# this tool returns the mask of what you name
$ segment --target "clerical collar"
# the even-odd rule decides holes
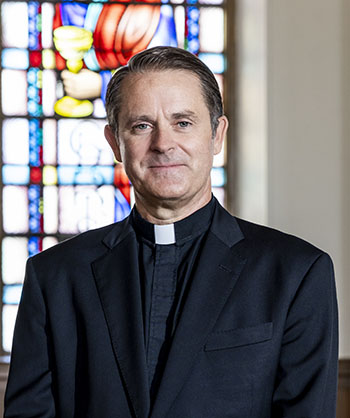
[[[171,224],[161,225],[156,225],[149,222],[142,218],[135,205],[131,213],[131,220],[137,235],[152,243],[161,245],[178,244],[178,245],[194,238],[204,232],[209,226],[211,222],[215,207],[216,201],[214,197],[212,197],[211,201],[206,205],[186,218]]]

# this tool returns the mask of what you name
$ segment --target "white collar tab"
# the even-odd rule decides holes
[[[154,229],[155,243],[160,245],[164,245],[175,244],[176,241],[175,236],[175,228],[173,222],[172,224],[160,225],[154,225]]]

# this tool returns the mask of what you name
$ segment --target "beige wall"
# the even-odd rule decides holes
[[[259,207],[255,198],[250,199],[242,191],[247,184],[257,184],[267,197],[260,200],[261,212],[253,215],[254,220],[303,237],[330,253],[335,263],[340,315],[340,357],[350,357],[350,205],[349,201],[350,183],[350,100],[349,96],[350,62],[350,2],[345,0],[257,0],[249,2],[251,10],[247,10],[247,0],[238,0],[239,10],[256,20],[256,27],[260,27],[260,37],[255,42],[266,55],[254,53],[257,75],[265,83],[266,95],[257,89],[255,101],[248,110],[243,100],[245,91],[241,92],[238,136],[241,146],[240,188],[241,204],[238,211],[240,216],[252,218],[249,207]],[[259,144],[259,155],[253,158],[265,159],[267,171],[261,163],[255,173],[244,156],[246,143]],[[246,127],[261,120],[261,115],[265,115],[266,122],[260,134],[256,133],[253,142]],[[239,53],[240,80],[245,80],[251,76],[246,56]],[[241,51],[250,32],[248,26],[240,36],[238,45]],[[253,8],[265,8],[259,18],[252,12]]]

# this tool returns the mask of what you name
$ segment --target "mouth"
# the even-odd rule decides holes
[[[182,167],[185,165],[183,164],[175,163],[177,164],[171,163],[173,164],[168,164],[152,165],[148,167],[151,169],[168,169]]]

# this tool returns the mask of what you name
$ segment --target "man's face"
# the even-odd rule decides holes
[[[220,118],[216,136],[212,135],[209,112],[203,96],[199,79],[189,71],[173,70],[130,75],[122,83],[122,105],[118,120],[118,136],[116,140],[109,127],[105,131],[107,139],[111,146],[118,161],[123,162],[126,172],[134,187],[136,200],[140,199],[147,204],[178,205],[210,200],[211,192],[210,172],[214,155],[220,152],[227,126],[227,121],[225,117]]]

